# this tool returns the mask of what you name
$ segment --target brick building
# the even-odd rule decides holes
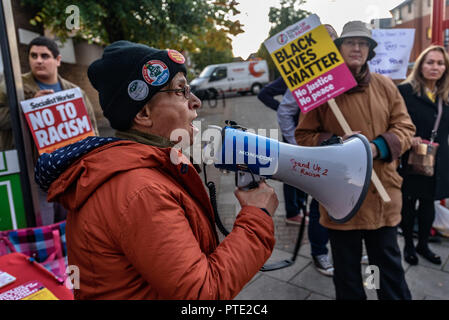
[[[419,54],[422,51],[431,44],[431,20],[433,0],[407,0],[390,10],[392,17],[391,28],[415,28],[415,39],[414,46],[411,53],[410,61],[415,61]],[[449,48],[449,30],[446,30],[444,36],[444,44],[447,50]],[[449,0],[445,0],[445,19],[449,19]]]

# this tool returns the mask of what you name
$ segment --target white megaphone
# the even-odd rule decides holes
[[[289,144],[231,127],[208,126],[212,130],[219,130],[221,138],[207,144],[205,148],[206,157],[212,160],[216,168],[237,172],[238,187],[256,185],[261,177],[277,180],[306,192],[324,206],[332,220],[337,223],[344,223],[351,219],[357,212],[365,198],[370,183],[372,170],[372,155],[369,141],[362,134],[356,134],[348,138],[344,143],[315,147],[306,147]]]

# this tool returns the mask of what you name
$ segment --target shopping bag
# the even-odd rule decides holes
[[[449,209],[446,207],[440,204],[440,201],[436,201],[435,204],[435,218],[433,224],[433,228],[435,228],[441,235],[445,237],[449,237]]]
[[[5,231],[0,231],[0,256],[11,253],[18,252],[34,259],[35,261],[60,278],[65,279],[66,277],[65,271],[67,266],[67,254],[65,230],[66,222],[62,221],[54,224],[45,226]]]

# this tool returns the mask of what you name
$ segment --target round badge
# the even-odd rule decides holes
[[[134,80],[129,84],[128,89],[128,94],[130,98],[136,101],[141,101],[145,99],[148,96],[149,90],[148,86],[144,81],[140,80]]]
[[[286,34],[282,33],[277,37],[277,39],[278,43],[282,45],[287,43],[288,42],[288,38]]]
[[[168,49],[168,55],[170,59],[176,63],[181,64],[185,63],[185,58],[182,54],[175,50],[170,49],[169,51]]]
[[[153,86],[159,86],[164,84],[168,81],[170,74],[168,67],[162,61],[158,60],[151,60],[144,64],[142,69],[142,73],[143,77],[147,83]]]

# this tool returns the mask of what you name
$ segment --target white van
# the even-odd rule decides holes
[[[269,82],[269,74],[267,62],[264,60],[256,60],[250,61],[229,63],[210,65],[205,68],[198,77],[191,81],[191,88],[193,92],[202,92],[207,91],[210,98],[214,98],[219,94],[230,92],[236,92],[243,95],[251,91],[255,95],[259,93],[262,87]]]

